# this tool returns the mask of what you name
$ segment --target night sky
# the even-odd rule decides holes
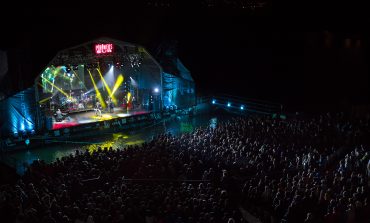
[[[81,6],[66,7],[55,10],[48,8],[21,8],[21,20],[6,24],[4,29],[9,30],[1,44],[1,49],[22,51],[29,60],[30,75],[37,75],[59,50],[101,37],[109,37],[143,45],[154,55],[158,46],[164,41],[177,40],[179,57],[191,72],[196,82],[198,93],[211,95],[221,93],[280,102],[292,109],[307,110],[315,108],[336,109],[352,104],[369,103],[369,38],[367,26],[339,26],[337,22],[330,21],[326,23],[314,20],[299,26],[287,23],[285,19],[278,19],[269,15],[239,11],[228,11],[163,9],[159,10],[120,7],[108,9],[99,6],[85,8]],[[9,20],[15,18],[10,15]],[[25,86],[31,84],[26,81]]]

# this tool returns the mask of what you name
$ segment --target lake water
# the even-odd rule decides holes
[[[34,160],[43,160],[48,163],[55,161],[58,158],[72,154],[77,150],[85,151],[86,150],[93,151],[100,147],[112,147],[112,149],[122,148],[128,145],[132,145],[141,144],[146,141],[150,140],[157,135],[165,132],[169,132],[174,135],[178,135],[184,133],[191,132],[195,129],[202,126],[213,126],[222,121],[225,121],[231,118],[231,116],[222,116],[200,115],[202,116],[189,117],[185,116],[172,118],[172,119],[164,121],[159,124],[135,130],[127,130],[119,132],[106,134],[102,135],[82,141],[62,141],[29,150],[21,150],[12,152],[8,152],[5,156],[4,162],[11,166],[16,167],[18,174],[23,174],[27,165],[31,164]]]

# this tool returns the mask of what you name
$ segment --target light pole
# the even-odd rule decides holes
[[[158,98],[160,91],[158,87],[155,87],[153,91],[154,93],[153,92],[154,98],[154,108],[152,108],[156,111],[160,110],[159,109],[159,102]]]

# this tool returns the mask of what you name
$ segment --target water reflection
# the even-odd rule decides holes
[[[34,160],[43,160],[48,163],[55,161],[58,158],[72,154],[77,150],[83,151],[87,150],[90,152],[96,151],[99,147],[103,148],[114,149],[122,148],[129,145],[133,145],[142,144],[143,142],[151,140],[156,135],[168,132],[174,135],[191,132],[196,128],[202,126],[210,126],[214,128],[217,125],[218,121],[224,121],[232,117],[229,116],[217,117],[212,117],[208,115],[203,116],[198,116],[190,118],[188,117],[178,117],[164,121],[154,126],[147,127],[134,130],[102,135],[90,139],[85,142],[75,142],[71,141],[45,146],[27,151],[17,151],[7,154],[7,159],[5,161],[10,165],[16,167],[19,174],[23,174],[27,165],[31,164]]]

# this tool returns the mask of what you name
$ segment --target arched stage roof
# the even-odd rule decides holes
[[[135,52],[139,52],[142,56],[160,68],[162,72],[168,73],[188,81],[194,81],[189,71],[176,55],[158,54],[154,57],[149,53],[147,49],[140,45],[107,37],[102,37],[57,51],[56,55],[46,64],[45,60],[51,52],[49,52],[45,55],[34,48],[18,49],[9,49],[6,51],[0,51],[0,64],[3,64],[0,73],[0,100],[7,98],[32,86],[34,82],[47,66],[54,65],[92,64],[101,61],[125,61],[129,60],[128,55]],[[116,51],[112,55],[101,57],[94,55],[94,43],[114,43]],[[174,50],[168,47],[162,50],[162,52]],[[45,46],[40,46],[40,51],[45,50]]]

